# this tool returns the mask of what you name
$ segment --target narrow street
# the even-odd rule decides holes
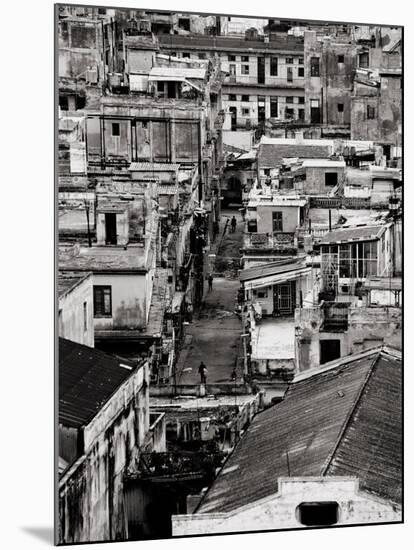
[[[217,254],[216,258],[212,292],[208,290],[207,280],[205,286],[205,298],[202,309],[195,314],[193,322],[187,326],[185,341],[177,365],[177,384],[200,384],[200,377],[198,370],[199,365],[202,360],[207,366],[207,384],[230,382],[240,349],[241,321],[234,312],[236,304],[239,281],[237,275],[237,269],[243,232],[241,216],[239,210],[223,210],[220,223],[220,232],[212,248],[212,252]],[[230,233],[230,221],[233,215],[238,219],[235,233]],[[240,382],[242,378],[242,369],[236,368],[237,377],[235,381]],[[223,235],[227,219],[228,223],[226,231]]]

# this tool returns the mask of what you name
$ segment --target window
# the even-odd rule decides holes
[[[343,244],[339,246],[339,278],[363,278],[377,275],[377,242],[373,241],[374,242]]]
[[[292,97],[286,97],[286,103],[289,104],[293,104],[294,102],[294,98]]]
[[[339,103],[338,102],[337,107],[338,112],[343,112],[344,110],[344,105],[343,103]]]
[[[311,77],[319,77],[320,75],[319,58],[317,57],[311,57],[310,61],[311,63]]]
[[[270,75],[273,76],[277,76],[278,74],[278,58],[276,57],[271,57],[270,62]]]
[[[228,61],[230,61],[235,62],[236,60],[236,56],[234,55],[229,55],[228,57]]]
[[[287,57],[286,60],[286,64],[293,64],[293,58],[291,57]]]
[[[367,119],[375,119],[375,107],[371,106],[372,105],[367,105]]]
[[[298,103],[300,104],[304,104],[305,102],[305,98],[303,97],[298,97]]]
[[[292,82],[293,80],[293,71],[292,67],[288,67],[287,70],[287,80],[288,82]]]
[[[338,174],[335,172],[326,172],[325,175],[325,186],[328,187],[334,187],[337,185],[338,181]]]
[[[244,102],[249,102],[249,95],[242,95],[241,97],[241,101]]]
[[[267,298],[267,291],[265,290],[258,290],[257,293],[257,297],[260,298]]]
[[[236,65],[232,64],[230,64],[229,67],[229,73],[231,76],[235,76],[236,74]]]
[[[204,53],[199,53],[198,56],[200,60],[206,59],[206,54]]]
[[[304,63],[304,59],[303,57],[299,57],[298,59],[298,63],[299,65],[303,65]]]
[[[316,123],[316,124],[321,122],[320,104],[318,99],[311,99],[310,102],[310,107],[311,123]]]
[[[112,303],[111,286],[93,286],[94,302],[94,317],[107,317],[112,315]]]
[[[242,63],[249,63],[249,56],[241,56],[241,59]]]
[[[120,124],[118,123],[112,123],[112,136],[120,136]]]
[[[277,116],[278,118],[278,98],[271,97],[270,100],[270,117],[276,118]]]
[[[343,64],[344,62],[344,55],[339,55],[338,54],[337,59],[338,64],[341,63]]]
[[[297,519],[302,525],[309,526],[324,526],[333,525],[338,522],[339,512],[339,506],[337,502],[308,502],[302,503],[297,507]]]
[[[229,94],[229,101],[237,101],[237,95],[233,94]]]
[[[305,117],[305,113],[304,109],[298,109],[298,116],[299,120],[304,121]]]
[[[298,70],[298,77],[304,77],[304,67],[299,67]]]
[[[368,68],[369,66],[369,56],[368,52],[364,52],[360,54],[359,55],[359,67],[362,68]]]
[[[186,52],[183,52],[182,54],[182,58],[190,58],[190,53]]]
[[[86,332],[88,328],[87,310],[87,304],[86,300],[83,304],[83,320],[84,332]]]
[[[242,108],[242,115],[245,116],[249,116],[250,112],[250,109],[248,108]]]
[[[273,232],[283,232],[283,221],[282,212],[272,212],[272,214]]]
[[[242,65],[241,68],[241,74],[245,74],[245,75],[249,74],[249,65]]]
[[[285,118],[288,119],[293,119],[294,117],[294,109],[292,108],[286,108],[285,111]]]

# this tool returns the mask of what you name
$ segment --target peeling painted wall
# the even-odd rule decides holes
[[[127,467],[139,457],[140,447],[144,444],[149,428],[149,419],[148,364],[135,372],[117,391],[85,429],[84,435],[85,453],[63,476],[59,484],[59,543],[91,542],[122,539],[126,538],[128,533],[123,488],[123,477]]]
[[[336,525],[345,525],[390,522],[400,522],[402,518],[401,510],[389,503],[359,491],[357,479],[340,477],[305,478],[278,478],[278,489],[273,496],[252,503],[229,513],[205,513],[189,515],[178,515],[172,517],[173,529],[173,536],[217,533],[253,531],[276,529],[307,528],[300,523],[297,508],[302,502],[317,502],[336,501],[339,506],[339,517]]]
[[[94,336],[93,303],[92,278],[90,276],[80,283],[72,290],[59,299],[59,336],[94,348]],[[86,327],[84,317],[84,303],[86,303]]]

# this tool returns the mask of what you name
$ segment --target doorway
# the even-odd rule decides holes
[[[235,107],[230,107],[231,123],[231,131],[235,131],[237,127],[237,108]]]
[[[105,213],[105,243],[108,245],[117,245],[116,217],[116,213]]]
[[[320,363],[321,365],[328,362],[332,361],[341,357],[340,346],[340,340],[336,339],[331,339],[327,340],[320,340]]]
[[[274,285],[273,290],[273,300],[274,304],[273,314],[276,316],[288,316],[293,315],[296,305],[296,281],[290,281],[278,285]]]

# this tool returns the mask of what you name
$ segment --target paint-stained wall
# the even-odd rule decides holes
[[[87,278],[59,299],[59,336],[75,342],[89,346],[94,348],[94,335],[93,302],[92,279],[89,275]]]

